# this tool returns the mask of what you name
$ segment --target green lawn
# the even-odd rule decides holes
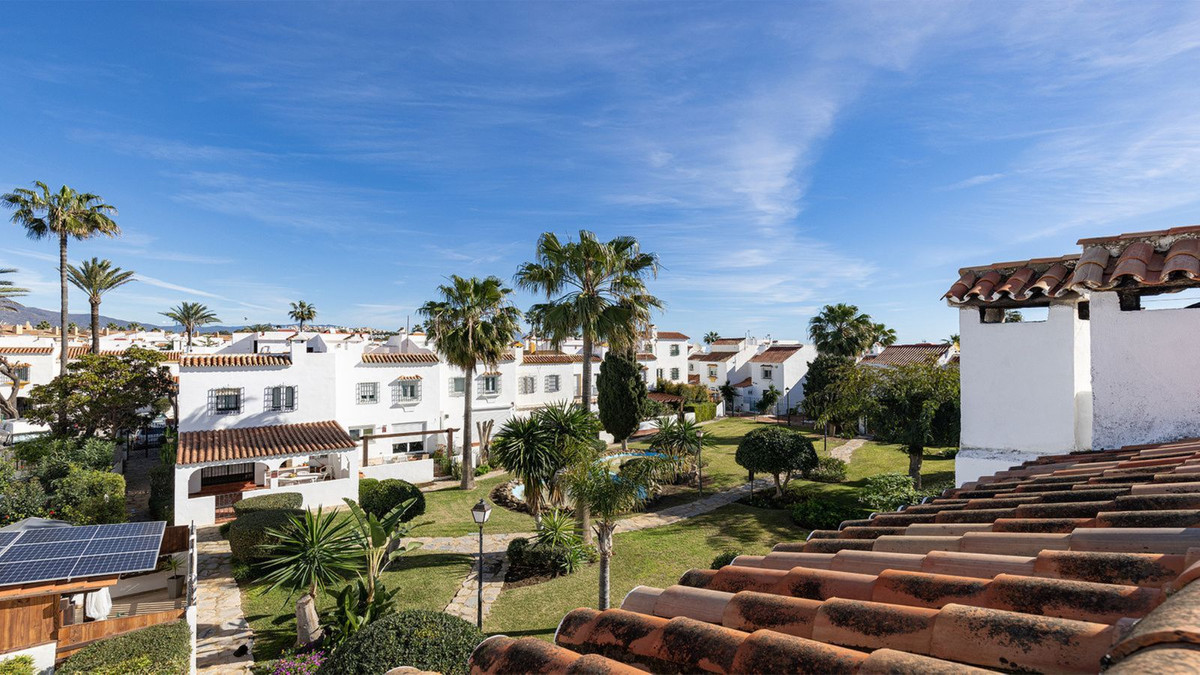
[[[801,480],[792,480],[788,490],[810,495],[818,495],[843,502],[848,506],[858,506],[857,495],[865,485],[867,478],[885,473],[908,473],[908,457],[902,446],[869,441],[855,451],[848,469],[846,483],[830,484]],[[949,448],[927,448],[923,457],[922,478],[925,487],[954,480],[954,461]],[[870,510],[864,507],[863,516],[868,515]]]
[[[483,480],[477,480],[475,489],[470,491],[454,488],[425,493],[426,512],[412,521],[412,536],[432,537],[437,536],[461,536],[479,532],[469,511],[482,497],[491,502],[490,493],[494,487],[509,480],[509,475],[505,475]],[[530,516],[501,507],[494,507],[484,531],[492,533],[528,532],[534,529],[533,520]]]
[[[389,589],[398,590],[398,606],[402,609],[424,609],[442,611],[452,598],[470,570],[472,558],[466,555],[450,554],[421,554],[419,549],[416,553],[400,557],[382,577]],[[259,593],[261,587],[242,583],[242,607],[254,633],[254,658],[260,662],[276,659],[283,650],[292,646],[296,638],[295,611],[295,597],[288,599],[286,591],[276,590],[264,595]],[[323,614],[335,605],[333,598],[327,593],[319,598],[319,611]]]
[[[612,605],[618,606],[625,595],[637,584],[664,587],[674,584],[689,568],[708,568],[716,554],[728,548],[751,554],[766,553],[776,542],[801,540],[808,532],[795,526],[784,511],[765,510],[734,504],[672,526],[615,535],[612,567]],[[580,606],[596,606],[599,566],[594,564],[574,574],[531,586],[504,590],[485,623],[485,632],[519,636],[530,635],[550,640],[560,620],[568,612]]]

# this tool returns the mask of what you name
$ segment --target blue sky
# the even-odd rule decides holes
[[[72,260],[101,255],[142,278],[106,297],[104,313],[148,322],[180,300],[205,301],[227,323],[286,321],[287,302],[302,298],[318,306],[320,322],[399,327],[448,274],[511,276],[543,231],[635,235],[664,262],[653,289],[669,306],[660,324],[698,337],[708,330],[799,338],[820,304],[848,301],[897,329],[903,341],[938,340],[957,330],[957,316],[938,299],[963,265],[1068,253],[1077,238],[1200,222],[1200,3],[539,3],[8,4],[0,35],[6,86],[0,101],[0,189],[39,180],[98,193],[119,208],[124,237],[71,244]],[[21,268],[17,280],[34,291],[27,304],[56,307],[55,248],[7,224],[0,227],[0,266]],[[73,309],[83,312],[86,298],[73,292]]]

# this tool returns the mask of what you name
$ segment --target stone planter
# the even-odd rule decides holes
[[[182,596],[184,587],[186,581],[186,577],[182,575],[175,575],[167,578],[167,585],[168,597],[172,599],[176,599]]]

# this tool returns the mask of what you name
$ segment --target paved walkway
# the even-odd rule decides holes
[[[848,463],[850,462],[854,451],[866,443],[868,439],[860,437],[856,437],[845,442],[829,451],[830,456],[844,461]]]
[[[232,565],[229,543],[220,535],[217,525],[197,529],[198,564],[197,671],[203,673],[250,673],[253,662],[253,635],[242,611],[240,590],[231,575]],[[240,657],[236,654],[243,645],[246,649]]]

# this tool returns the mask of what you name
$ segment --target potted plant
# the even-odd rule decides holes
[[[173,573],[167,579],[167,583],[168,597],[172,599],[182,597],[185,580],[185,576],[179,573],[182,567],[182,561],[181,557],[174,555],[170,555],[165,562],[165,567]]]

